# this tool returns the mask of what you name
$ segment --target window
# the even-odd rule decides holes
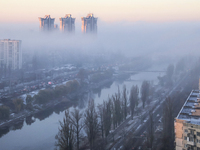
[[[190,133],[193,134],[194,134],[194,130],[190,130]]]
[[[184,130],[186,134],[188,131],[187,129]]]
[[[192,138],[191,136],[189,139],[190,142],[193,142],[194,140],[193,136]]]
[[[200,136],[200,132],[197,132],[197,136]]]
[[[12,57],[12,50],[13,49],[9,50],[9,57]]]
[[[187,138],[188,137],[184,136],[184,140],[187,140]]]

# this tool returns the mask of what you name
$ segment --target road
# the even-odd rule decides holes
[[[144,138],[137,138],[140,137],[145,132],[148,127],[150,121],[147,117],[146,121],[141,124],[141,119],[140,121],[138,117],[136,119],[135,117],[134,123],[127,133],[116,142],[112,147],[113,148],[108,148],[111,150],[120,150],[125,142],[125,140],[128,136],[131,131],[134,135],[134,137],[138,137],[136,138],[132,138],[134,139],[132,147],[132,149],[138,149],[139,145],[140,147],[144,141]],[[187,80],[188,76],[188,72],[184,77],[177,82],[176,85],[163,96],[161,97],[162,101],[161,100],[160,105],[158,101],[154,107],[156,106],[158,106],[154,109],[153,114],[155,125],[157,125],[163,114],[162,112],[164,104],[165,98],[172,95],[176,90],[176,89],[180,88],[180,84],[184,81]],[[123,129],[126,125],[126,123],[124,123],[116,132]],[[146,111],[143,115],[148,117],[148,110],[150,109],[146,109]],[[178,103],[177,101],[175,105],[178,105]],[[152,109],[152,106],[149,108]],[[125,122],[127,122],[126,120]],[[134,130],[135,129],[137,130]]]
[[[59,75],[59,79],[50,79],[52,78],[48,79],[48,78],[41,80],[33,81],[21,84],[15,85],[17,86],[12,87],[12,89],[10,92],[9,90],[2,93],[2,96],[0,93],[0,100],[5,99],[3,98],[7,98],[11,97],[10,98],[19,96],[36,90],[39,90],[48,86],[48,82],[50,81],[58,85],[71,79],[74,79],[74,76],[79,72],[77,71],[74,71],[64,74]],[[9,89],[9,87],[6,88]],[[35,88],[32,88],[33,87]]]

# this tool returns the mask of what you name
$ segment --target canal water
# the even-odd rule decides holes
[[[67,106],[62,106],[62,108],[58,107],[58,108],[51,109],[35,116],[26,118],[26,121],[22,120],[12,127],[0,131],[2,137],[0,139],[0,149],[5,150],[54,150],[55,136],[58,132],[59,120],[62,120],[64,116],[64,112],[67,108]],[[119,80],[109,83],[104,87],[100,89],[95,90],[89,93],[81,99],[79,101],[80,103],[78,107],[83,110],[87,104],[87,101],[90,97],[94,99],[95,105],[102,104],[103,100],[107,100],[109,96],[113,95],[114,93],[118,92],[118,86],[122,90],[125,84],[128,91],[134,85],[138,85],[139,89],[144,79],[153,82],[155,86],[158,82],[157,76],[163,76],[165,72],[141,72],[130,76],[130,78],[123,80]],[[150,70],[166,70],[166,66],[156,66],[149,69]],[[5,132],[3,135],[1,132]],[[72,109],[72,107],[69,108]]]

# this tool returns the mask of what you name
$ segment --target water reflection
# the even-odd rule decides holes
[[[53,114],[54,110],[53,108],[49,108],[49,109],[42,111],[34,115],[34,117],[39,119],[41,121],[48,117],[52,114]]]
[[[24,120],[18,120],[18,121],[11,125],[5,126],[2,128],[0,128],[0,139],[3,135],[7,134],[10,130],[17,130],[22,129],[22,128],[24,124]]]
[[[12,130],[17,130],[22,129],[22,128],[24,124],[24,120],[20,120],[18,121],[12,126],[11,127]]]
[[[27,125],[30,125],[35,122],[36,119],[33,117],[33,115],[26,117],[25,121]]]
[[[61,111],[62,112],[64,111],[68,108],[72,107],[72,105],[77,106],[70,102],[62,102],[64,103],[59,103],[59,104],[53,107],[47,109],[43,111],[37,113],[33,115],[27,116],[26,118],[18,120],[14,124],[10,124],[6,126],[5,126],[2,128],[0,128],[0,138],[4,135],[8,133],[9,131],[14,130],[21,130],[24,125],[24,121],[25,122],[27,126],[28,125],[30,126],[32,124],[37,120],[35,119],[39,119],[39,121],[41,121],[51,116],[54,112],[59,115]]]
[[[103,85],[99,87],[92,90],[93,94],[97,94],[98,96],[99,99],[101,97],[101,93],[102,89],[107,89],[105,88],[109,89],[113,83],[113,80],[110,80],[110,81]]]
[[[5,128],[0,128],[0,138],[4,135],[6,134],[10,131],[9,128],[10,127],[3,127]]]

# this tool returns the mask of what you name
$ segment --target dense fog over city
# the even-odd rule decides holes
[[[63,23],[61,27],[55,25],[53,19],[48,15],[43,18],[37,23],[0,23],[0,149],[20,149],[34,150],[38,149],[47,150],[59,149],[76,150],[150,150],[174,150],[175,145],[174,122],[176,118],[184,119],[193,113],[196,106],[200,106],[200,102],[195,101],[199,91],[193,91],[193,98],[190,102],[187,98],[192,89],[198,89],[198,83],[200,72],[200,22],[194,21],[170,21],[166,22],[152,21],[125,21],[105,22],[91,14],[81,20],[85,23],[81,24],[79,20],[74,23],[74,19],[68,13],[63,20],[72,19]],[[185,104],[186,98],[189,102],[181,117],[179,112]],[[200,115],[192,119],[200,119]]]
[[[199,27],[200,23],[194,22],[161,22],[163,23],[156,22],[152,23],[148,22],[117,22],[109,23],[98,21],[98,31],[97,35],[86,35],[81,33],[81,24],[77,23],[75,26],[75,34],[63,33],[59,31],[59,27],[54,31],[48,32],[40,31],[39,24],[35,23],[23,24],[0,24],[0,39],[18,39],[22,40],[22,48],[24,53],[30,53],[30,54],[34,52],[47,54],[52,51],[55,53],[62,53],[62,51],[66,51],[70,52],[98,54],[101,53],[105,54],[114,53],[122,53],[128,57],[133,56],[133,57],[145,55],[146,56],[150,55],[159,56],[166,56],[166,55],[174,57],[174,56],[193,55],[199,54],[200,36],[200,29]]]
[[[0,0],[0,150],[200,150],[200,0],[79,0]]]

